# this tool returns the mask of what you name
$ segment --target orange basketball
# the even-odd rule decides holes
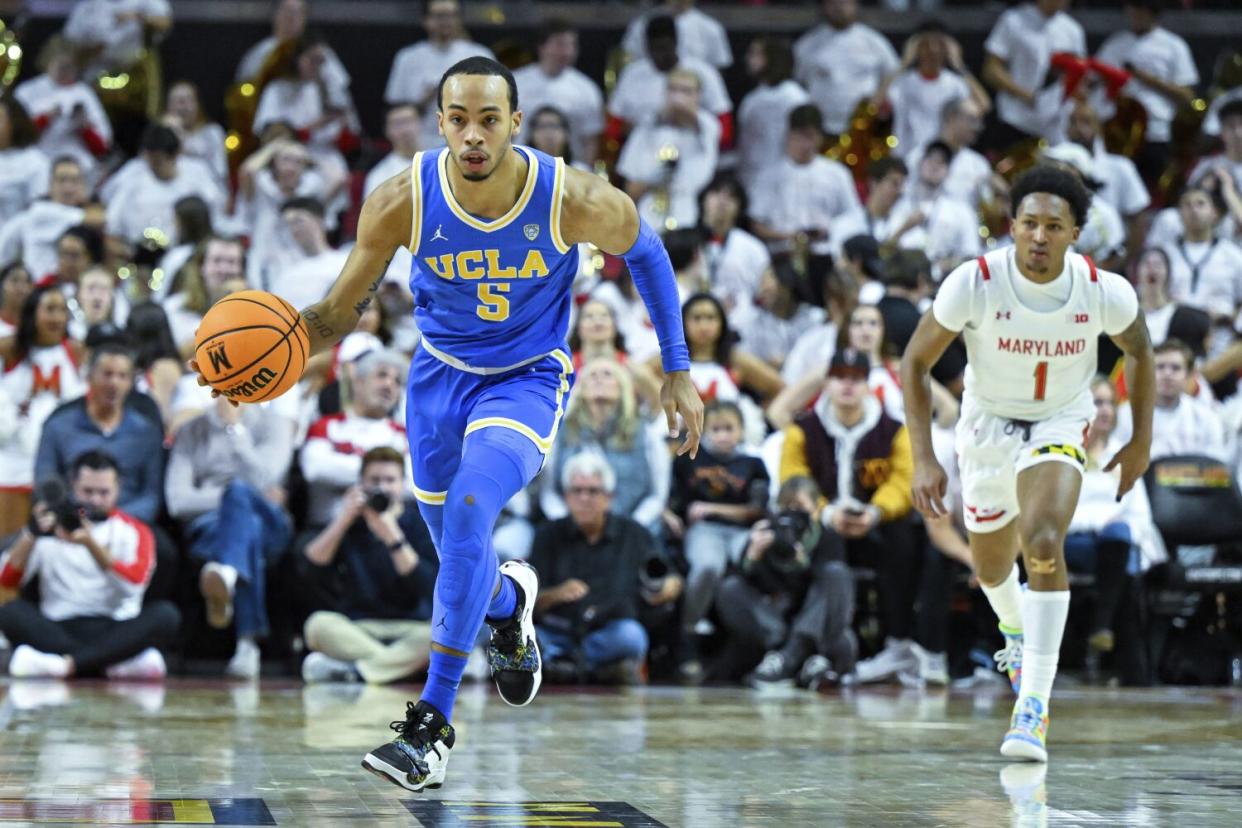
[[[200,372],[211,386],[225,396],[239,402],[254,403],[274,399],[295,385],[303,373],[310,351],[309,338],[298,311],[282,298],[264,291],[246,290],[230,294],[217,302],[209,309],[197,329],[194,355]]]

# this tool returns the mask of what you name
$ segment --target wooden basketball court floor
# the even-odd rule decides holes
[[[508,709],[488,686],[465,686],[456,714],[459,737],[444,788],[425,797],[406,792],[360,769],[361,755],[390,736],[387,726],[418,688],[266,682],[254,687],[201,680],[172,680],[162,685],[12,681],[0,685],[0,826],[102,824],[376,826],[1023,826],[1242,826],[1242,694],[1226,690],[1077,690],[1060,693],[1053,703],[1049,767],[1008,764],[995,752],[1012,702],[1004,691],[945,692],[871,689],[820,695],[794,690],[759,693],[740,689],[547,690],[527,709]]]

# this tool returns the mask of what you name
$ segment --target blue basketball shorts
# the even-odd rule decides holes
[[[441,506],[460,464],[466,436],[484,428],[508,428],[527,437],[546,461],[565,409],[574,378],[572,360],[560,349],[529,365],[500,374],[484,375],[468,372],[443,362],[420,347],[413,357],[408,380],[406,420],[415,495],[420,502]]]

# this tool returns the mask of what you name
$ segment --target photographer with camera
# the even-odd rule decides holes
[[[664,607],[679,598],[682,578],[649,562],[657,556],[652,536],[636,520],[609,513],[617,475],[599,452],[588,451],[572,456],[563,467],[561,483],[570,516],[543,524],[536,533],[530,562],[540,574],[543,585],[534,606],[546,680],[566,682],[592,677],[601,683],[640,684],[641,668],[649,647],[649,634],[639,620],[643,602],[650,607]]]
[[[796,677],[800,686],[813,688],[824,682],[834,682],[853,670],[858,644],[850,627],[854,609],[854,583],[838,539],[817,521],[819,492],[816,482],[806,477],[793,477],[782,486],[778,496],[779,512],[753,526],[739,570],[724,579],[717,594],[716,611],[727,634],[721,660],[709,672],[710,677],[735,678],[759,663],[743,680],[753,686],[788,682]]]
[[[72,677],[104,674],[111,678],[158,679],[166,675],[165,661],[157,648],[170,644],[180,623],[180,612],[170,603],[158,600],[143,607],[143,597],[155,566],[154,539],[148,526],[116,508],[121,489],[118,463],[101,451],[89,451],[76,458],[71,467],[71,492],[58,480],[50,480],[36,487],[31,521],[0,559],[0,586],[15,588],[39,577],[40,606],[19,598],[0,607],[0,631],[16,646],[8,668],[11,677]]]
[[[301,559],[303,574],[321,609],[309,615],[303,632],[309,652],[301,671],[306,682],[363,680],[380,685],[404,678],[427,664],[431,641],[430,620],[438,560],[431,536],[417,509],[404,503],[405,456],[389,446],[372,449],[363,456],[359,482],[347,491],[341,508],[331,523],[306,545]]]
[[[292,426],[268,405],[233,406],[220,396],[205,413],[184,424],[177,432],[167,471],[166,497],[170,515],[181,523],[192,557],[205,562],[199,576],[199,588],[205,602],[208,625],[219,630],[228,627],[236,615],[237,646],[225,673],[235,678],[258,678],[261,657],[255,640],[267,634],[265,572],[288,548],[292,535],[292,523],[283,508],[287,497],[282,485],[292,457]]]

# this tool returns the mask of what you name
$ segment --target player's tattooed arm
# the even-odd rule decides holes
[[[322,301],[302,311],[313,355],[328,350],[355,327],[377,292],[396,250],[410,242],[412,215],[411,189],[409,176],[397,176],[382,184],[364,203],[359,221],[357,240],[338,278]]]

